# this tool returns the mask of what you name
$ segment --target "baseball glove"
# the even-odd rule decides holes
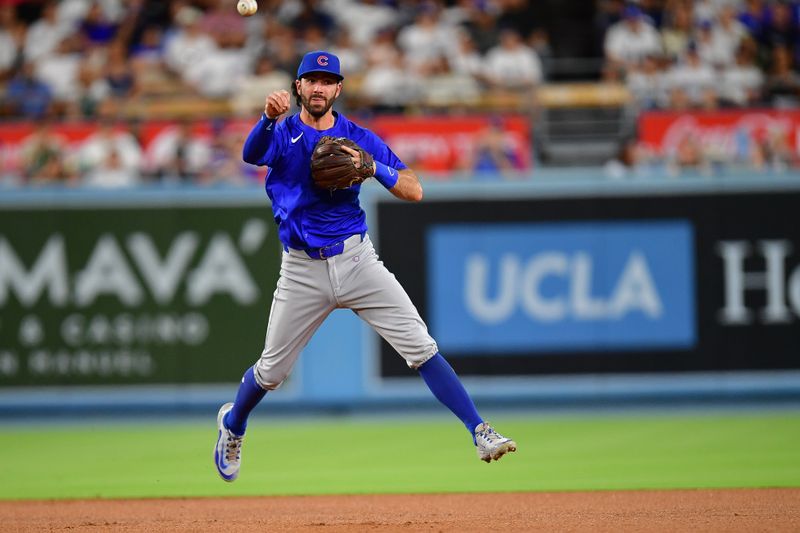
[[[311,173],[313,181],[318,187],[332,191],[339,189],[345,189],[362,182],[373,175],[373,157],[352,140],[342,137],[323,136],[318,142],[313,151],[311,158]],[[351,155],[342,149],[342,145],[359,152],[361,161],[359,166],[355,165]]]

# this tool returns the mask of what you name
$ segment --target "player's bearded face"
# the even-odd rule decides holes
[[[341,90],[341,85],[338,78],[334,76],[324,74],[318,75],[312,74],[301,79],[299,85],[298,92],[303,106],[307,111],[311,115],[318,118],[324,116],[331,108]]]

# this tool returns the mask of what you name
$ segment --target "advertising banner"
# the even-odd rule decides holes
[[[98,164],[98,147],[111,144],[122,148],[122,165],[155,174],[170,166],[177,150],[185,151],[186,172],[202,173],[210,165],[218,165],[221,158],[237,160],[225,166],[224,171],[240,174],[254,181],[263,178],[263,171],[239,161],[243,142],[258,117],[251,120],[228,120],[185,122],[163,121],[92,123],[85,122],[41,124],[23,122],[0,124],[0,176],[7,175],[21,176],[31,172],[31,152],[34,146],[48,145],[65,153],[66,165],[81,171]],[[371,129],[385,140],[407,165],[428,172],[527,170],[532,167],[530,121],[524,116],[416,117],[379,116],[368,120],[356,120],[360,124]]]
[[[434,225],[429,229],[427,238],[429,323],[441,346],[465,354],[494,350],[525,352],[533,350],[567,351],[574,350],[596,351],[638,348],[690,348],[696,341],[693,293],[693,239],[691,225],[686,220],[623,223],[607,222],[504,224],[482,226]]]
[[[136,168],[139,172],[156,174],[173,165],[177,153],[181,153],[186,165],[185,172],[200,173],[230,157],[229,152],[236,154],[236,164],[227,165],[225,171],[260,180],[262,174],[257,167],[239,161],[242,145],[254,121],[227,120],[219,121],[172,122],[167,121],[125,122],[121,121],[98,123],[81,122],[49,123],[16,122],[0,124],[0,176],[26,176],[38,170],[36,150],[40,152],[45,148],[62,153],[64,165],[78,172],[85,172],[103,163],[103,155],[112,147],[118,149],[122,167]]]
[[[380,255],[408,291],[441,349],[460,373],[478,375],[524,375],[784,369],[800,369],[800,224],[795,223],[799,191],[677,194],[653,196],[630,195],[589,198],[424,202],[419,204],[379,203]],[[409,376],[398,355],[383,343],[380,366],[382,377]]]
[[[87,208],[15,209],[0,211],[0,387],[23,385],[132,384],[151,383],[228,383],[238,381],[241,370],[256,360],[262,348],[266,322],[279,265],[280,249],[268,208],[189,207],[91,209]]]
[[[367,124],[381,137],[406,164],[416,169],[434,172],[444,172],[456,170],[469,171],[490,171],[503,170],[491,155],[500,146],[507,170],[527,170],[532,167],[530,121],[524,116],[505,116],[498,118],[487,116],[453,117],[404,117],[378,116]]]
[[[669,155],[675,153],[682,143],[690,142],[701,145],[704,153],[711,157],[722,160],[748,160],[755,145],[766,144],[774,150],[787,149],[795,154],[800,153],[800,111],[778,110],[724,110],[720,111],[671,112],[667,111],[649,111],[641,113],[638,120],[638,130],[639,140],[646,149],[658,155]]]

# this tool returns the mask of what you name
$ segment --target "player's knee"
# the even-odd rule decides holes
[[[255,368],[254,376],[256,381],[260,387],[266,390],[274,390],[281,386],[281,385],[288,377],[288,372],[281,372],[274,369],[266,369],[261,367],[257,364]]]
[[[438,346],[434,343],[431,345],[427,345],[424,349],[415,352],[402,354],[408,366],[412,369],[417,369],[433,357],[438,353]]]

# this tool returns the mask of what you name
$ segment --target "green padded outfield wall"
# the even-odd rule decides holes
[[[262,349],[266,323],[279,268],[280,249],[269,207],[170,207],[161,208],[58,208],[14,209],[0,211],[0,387],[40,385],[202,383],[228,383],[239,379],[242,369],[256,360]]]

